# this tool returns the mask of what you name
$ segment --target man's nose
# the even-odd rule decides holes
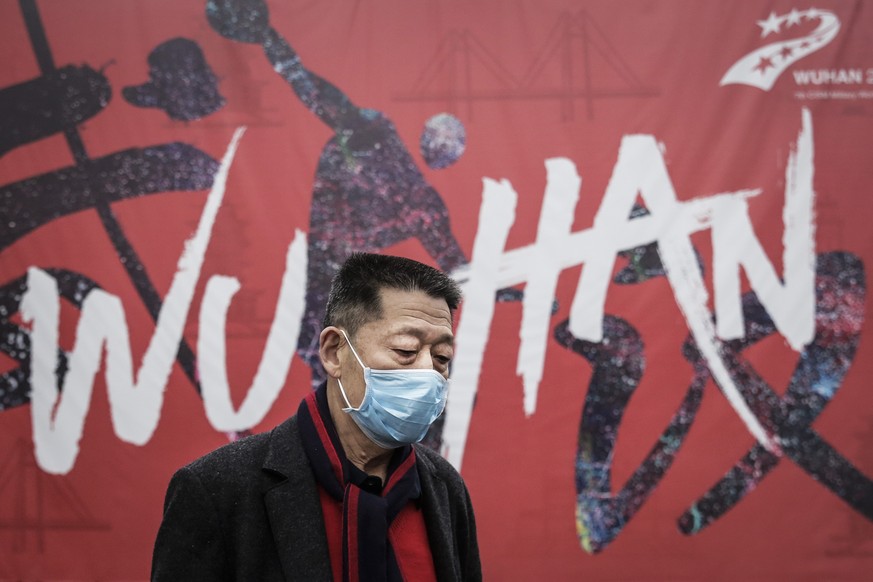
[[[415,362],[414,367],[417,369],[435,369],[435,364],[434,359],[432,355],[429,351],[425,350],[421,350],[418,357]]]

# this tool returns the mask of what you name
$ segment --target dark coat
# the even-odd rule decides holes
[[[169,485],[164,507],[164,515],[155,544],[152,566],[152,581],[240,580],[245,582],[276,580],[331,581],[332,575],[318,489],[300,438],[296,417],[292,417],[269,432],[249,437],[223,447],[197,460],[176,472]],[[474,518],[469,496],[462,479],[449,463],[433,451],[416,446],[417,467],[422,487],[421,505],[438,580],[481,580],[481,571]]]

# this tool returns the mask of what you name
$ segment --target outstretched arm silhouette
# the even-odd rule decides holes
[[[265,35],[263,47],[266,55],[276,72],[289,83],[304,105],[337,133],[353,125],[360,118],[361,112],[348,98],[344,93],[335,86],[303,66],[299,57],[290,45],[278,32],[271,28]]]

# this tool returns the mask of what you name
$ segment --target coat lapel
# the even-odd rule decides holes
[[[268,453],[262,468],[282,480],[266,492],[264,498],[266,510],[284,574],[287,580],[331,580],[330,561],[319,496],[317,486],[310,470],[297,427],[296,416],[276,427],[272,434]]]
[[[453,531],[451,525],[451,518],[447,513],[450,506],[447,489],[443,483],[433,476],[433,469],[425,455],[417,453],[416,460],[426,470],[418,470],[422,489],[422,509],[435,569],[437,580],[457,580],[461,578],[460,573],[455,568]]]

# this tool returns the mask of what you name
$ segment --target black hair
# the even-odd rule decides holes
[[[402,257],[365,253],[354,253],[347,259],[333,278],[324,318],[324,326],[338,326],[346,329],[351,336],[364,324],[381,318],[383,314],[380,291],[385,288],[407,291],[421,291],[434,298],[445,300],[450,310],[454,311],[460,303],[462,297],[459,285],[444,272],[419,262]]]

